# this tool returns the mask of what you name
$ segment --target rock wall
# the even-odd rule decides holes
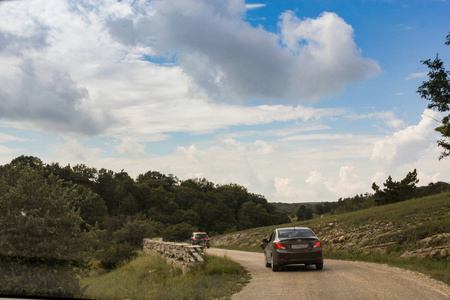
[[[195,245],[191,245],[184,243],[177,243],[165,242],[157,240],[147,239],[143,239],[143,248],[144,252],[151,253],[159,253],[175,267],[179,268],[185,273],[190,269],[204,262],[204,252],[202,246]]]

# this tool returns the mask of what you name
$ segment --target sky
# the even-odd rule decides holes
[[[390,176],[399,181],[416,168],[420,186],[439,181],[450,182],[450,158],[438,160],[441,150],[436,143],[440,136],[434,131],[443,115],[427,108],[427,101],[420,98],[417,89],[427,77],[428,70],[420,61],[439,56],[450,69],[450,47],[444,44],[450,29],[450,1],[425,0],[403,1],[363,0],[345,1],[314,0],[281,1],[277,0],[257,1],[230,0],[94,1],[34,0],[34,1],[0,1],[0,164],[4,164],[21,155],[37,156],[46,163],[75,164],[126,172],[134,178],[150,170],[174,175],[180,179],[205,178],[216,184],[236,183],[246,187],[249,192],[263,195],[268,201],[289,203],[330,201],[370,192],[373,181],[380,185]]]

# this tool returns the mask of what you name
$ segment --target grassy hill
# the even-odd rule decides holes
[[[373,207],[349,213],[328,216],[311,220],[276,226],[262,227],[225,235],[213,237],[213,246],[254,251],[263,251],[258,247],[262,239],[268,237],[274,228],[288,226],[308,226],[323,240],[324,254],[325,258],[332,258],[358,260],[385,263],[421,272],[450,284],[450,192],[406,201],[384,206]]]

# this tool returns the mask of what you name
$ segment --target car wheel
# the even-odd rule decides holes
[[[274,259],[272,254],[271,259],[271,267],[273,272],[277,272],[279,270],[279,266],[274,264]]]
[[[264,254],[265,266],[267,267],[271,267],[271,263],[269,261],[268,263],[267,256],[268,255]]]
[[[316,266],[317,271],[318,270],[322,270],[323,268],[323,263],[317,263],[315,264]]]

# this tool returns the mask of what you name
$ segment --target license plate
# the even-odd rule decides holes
[[[293,245],[291,246],[293,250],[294,249],[303,249],[308,248],[308,244],[296,244],[298,245]]]

